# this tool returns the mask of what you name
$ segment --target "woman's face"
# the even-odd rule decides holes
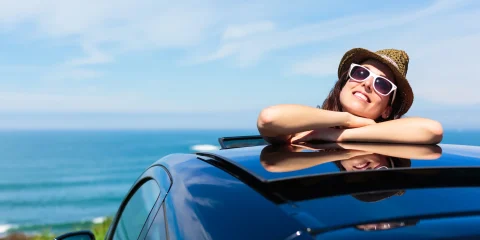
[[[373,87],[374,80],[372,76],[370,76],[363,82],[354,81],[349,78],[347,81],[340,94],[340,101],[344,110],[350,113],[358,116],[372,119],[376,119],[383,115],[384,118],[388,117],[391,111],[391,107],[389,104],[392,93],[386,96],[381,95],[376,92]],[[390,69],[385,65],[373,59],[372,60],[368,60],[360,64],[376,74],[384,77],[395,83],[394,75]]]
[[[388,158],[385,156],[377,154],[371,154],[369,155],[365,155],[359,156],[346,160],[344,160],[340,162],[343,167],[344,167],[346,171],[360,171],[376,169],[388,167],[386,168],[392,168],[392,165]]]

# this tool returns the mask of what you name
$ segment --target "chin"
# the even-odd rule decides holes
[[[364,105],[358,103],[352,102],[349,104],[344,104],[342,103],[343,110],[357,116],[372,119],[376,119],[377,117],[375,113],[371,114],[373,113],[367,109]]]
[[[348,112],[354,115],[365,118],[374,119],[373,117],[368,114],[364,111],[363,111],[356,109],[350,109],[346,108],[348,109],[344,109]]]
[[[343,110],[357,116],[372,119],[377,119],[380,114],[377,112],[373,110],[377,106],[373,106],[376,104],[372,103],[362,102],[362,101],[353,96],[352,92],[348,91],[343,91],[340,95],[340,100]]]

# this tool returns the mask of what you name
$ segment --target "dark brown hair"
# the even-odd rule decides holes
[[[344,112],[340,100],[340,93],[347,82],[349,78],[348,74],[348,69],[342,73],[339,80],[335,84],[327,97],[324,101],[321,107],[319,105],[319,108],[326,110]],[[402,93],[401,95],[398,88],[397,90],[396,97],[393,103],[392,108],[391,114],[385,119],[380,116],[374,121],[378,122],[382,122],[402,117],[398,114],[401,109],[403,100]],[[393,98],[393,92],[389,99]]]

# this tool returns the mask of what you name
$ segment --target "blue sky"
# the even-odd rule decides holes
[[[440,120],[446,128],[480,128],[480,97],[475,70],[479,68],[480,42],[480,2],[475,0],[415,1],[295,1],[198,1],[126,0],[78,1],[44,0],[40,1],[5,1],[0,10],[0,128],[254,128],[258,112],[265,106],[282,103],[296,103],[314,106],[321,103],[336,80],[335,75],[340,58],[345,51],[354,47],[362,47],[370,49],[395,48],[406,50],[410,56],[409,79],[416,95],[414,105],[408,115],[428,117]]]

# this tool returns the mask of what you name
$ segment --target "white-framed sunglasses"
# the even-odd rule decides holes
[[[394,91],[393,99],[392,97],[392,105],[396,95],[397,86],[393,82],[386,78],[378,75],[372,72],[365,67],[358,64],[352,63],[349,70],[348,75],[352,81],[362,82],[365,81],[368,77],[372,76],[374,80],[373,85],[374,90],[379,94],[383,96],[387,96]]]

